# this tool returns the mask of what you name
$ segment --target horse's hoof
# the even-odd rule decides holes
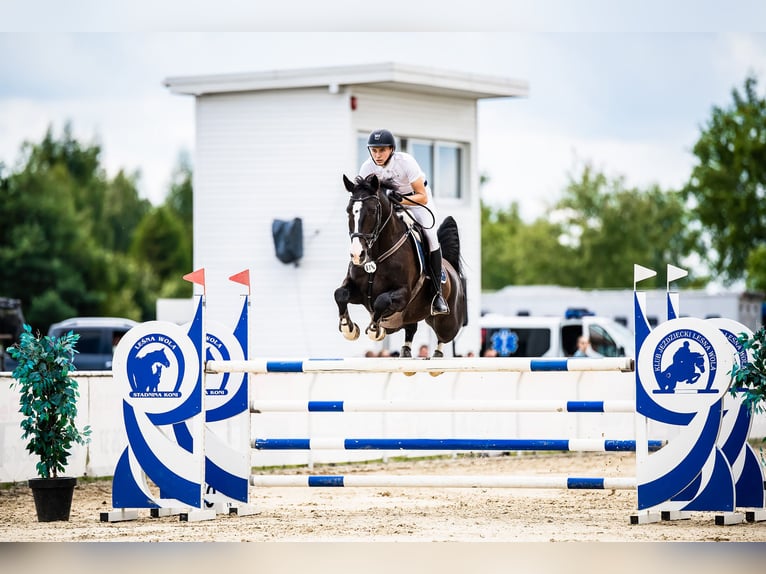
[[[433,354],[432,358],[442,358],[444,357],[443,352],[439,350],[435,350]]]
[[[377,342],[381,341],[385,338],[386,334],[385,329],[379,326],[376,329],[370,326],[366,329],[366,333],[371,340]]]
[[[403,346],[400,351],[400,357],[405,358],[411,358],[412,356],[410,347],[404,346]]]
[[[360,335],[360,328],[356,323],[352,323],[352,328],[349,330],[347,326],[342,324],[339,329],[343,335],[347,340],[353,341],[358,339]]]

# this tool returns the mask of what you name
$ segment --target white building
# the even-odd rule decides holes
[[[168,78],[164,84],[174,93],[196,97],[196,143],[194,167],[194,266],[206,268],[208,316],[222,323],[233,325],[239,312],[242,287],[228,281],[230,275],[250,268],[252,285],[252,352],[260,356],[361,356],[367,349],[400,348],[402,332],[375,344],[363,335],[357,342],[347,342],[338,331],[338,316],[333,294],[345,276],[348,263],[347,194],[342,184],[342,175],[355,176],[363,159],[367,158],[366,139],[370,131],[384,126],[401,139],[399,148],[414,154],[424,169],[438,203],[441,218],[450,214],[458,221],[468,283],[469,324],[456,342],[457,353],[479,348],[480,288],[480,215],[477,134],[478,101],[485,98],[526,96],[527,83],[500,77],[490,77],[389,63],[240,74]],[[302,218],[304,253],[298,264],[284,264],[276,258],[271,232],[273,219],[289,220]],[[436,343],[429,328],[423,323],[414,343]],[[352,306],[351,315],[363,329],[369,322],[366,310]]]

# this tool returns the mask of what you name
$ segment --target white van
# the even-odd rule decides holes
[[[621,324],[609,318],[577,313],[568,315],[564,317],[550,316],[513,316],[493,314],[487,314],[481,317],[481,348],[482,354],[488,349],[494,349],[500,357],[572,357],[577,349],[577,340],[582,334],[589,338],[592,349],[600,355],[606,357],[635,356],[635,341],[633,333]]]

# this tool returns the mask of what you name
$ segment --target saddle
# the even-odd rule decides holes
[[[416,253],[418,269],[420,275],[427,275],[430,270],[428,266],[428,258],[425,256],[427,244],[427,240],[425,235],[422,230],[422,226],[405,209],[396,204],[395,208],[397,217],[401,219],[409,229],[409,235]]]

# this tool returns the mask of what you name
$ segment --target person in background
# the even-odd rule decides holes
[[[423,358],[428,358],[429,356],[429,349],[428,345],[424,344],[422,344],[419,349],[418,357]]]
[[[574,352],[574,357],[586,357],[595,358],[603,356],[592,349],[589,339],[586,336],[582,335],[577,339],[577,349],[575,353]]]
[[[360,167],[359,176],[364,177],[374,174],[382,181],[390,182],[397,190],[388,193],[391,199],[406,209],[408,214],[419,223],[427,240],[430,253],[428,261],[435,292],[430,311],[431,315],[449,314],[449,307],[442,294],[442,254],[437,232],[437,212],[425,174],[413,156],[404,152],[397,152],[395,137],[389,130],[381,129],[370,132],[367,145],[370,156]]]

